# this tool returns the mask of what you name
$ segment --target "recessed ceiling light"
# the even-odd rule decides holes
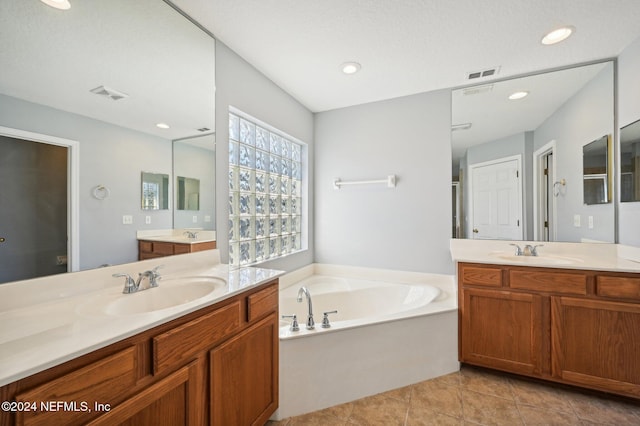
[[[361,69],[361,65],[359,63],[355,62],[345,62],[347,63],[343,63],[340,67],[343,73],[348,74],[353,74],[357,72]]]
[[[518,100],[528,96],[529,92],[527,91],[518,91],[509,95],[508,99],[513,100]]]
[[[47,5],[53,7],[57,9],[66,10],[70,9],[71,6],[68,0],[42,0],[40,1]]]
[[[541,43],[545,45],[550,45],[558,43],[568,38],[575,30],[575,28],[571,26],[566,26],[554,30],[548,33],[542,38]]]
[[[155,125],[159,128],[164,129],[168,129],[171,127],[168,124],[164,123],[158,123]]]

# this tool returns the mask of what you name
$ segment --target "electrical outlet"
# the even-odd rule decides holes
[[[133,219],[132,215],[123,215],[122,219],[122,223],[126,225],[129,224],[133,224]]]
[[[579,214],[575,214],[577,215],[574,215],[574,227],[580,227],[581,225],[581,216]]]
[[[594,223],[593,216],[588,216],[588,227],[589,229],[593,229],[594,225]]]
[[[195,214],[192,219],[193,223],[197,223],[198,219],[198,218]]]
[[[147,224],[151,224],[151,216],[145,216],[145,223]]]

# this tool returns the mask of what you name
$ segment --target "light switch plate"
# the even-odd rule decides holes
[[[575,214],[577,215],[574,215],[574,227],[580,227],[581,225],[581,216],[579,214]]]
[[[127,224],[133,224],[133,219],[132,215],[123,215],[122,219],[122,223],[126,225]]]
[[[145,223],[147,224],[151,224],[151,216],[145,216]]]
[[[588,216],[588,227],[589,229],[593,229],[594,225],[594,223],[593,216]]]

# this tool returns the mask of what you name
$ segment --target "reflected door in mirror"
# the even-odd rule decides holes
[[[620,134],[621,168],[621,202],[635,202],[640,201],[640,120],[639,120],[622,128]]]

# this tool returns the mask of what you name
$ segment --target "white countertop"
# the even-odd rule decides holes
[[[601,243],[580,243],[486,240],[456,239],[450,239],[450,248],[452,259],[457,262],[512,265],[569,269],[596,270],[618,272],[640,272],[640,248],[617,244]],[[511,244],[518,244],[522,249],[526,245],[543,245],[537,249],[539,256],[515,256],[515,248]]]
[[[0,386],[7,384],[60,364],[228,298],[280,276],[284,272],[258,268],[230,269],[228,265],[220,264],[218,250],[209,250],[201,252],[149,260],[133,263],[4,284],[0,285]],[[135,277],[140,272],[155,267],[162,264],[160,285],[175,278],[213,277],[222,279],[227,282],[220,290],[187,303],[147,313],[120,315],[108,314],[92,307],[99,306],[100,298],[132,297],[121,293],[124,286],[124,278],[112,278],[113,273],[127,273]],[[141,291],[150,295],[155,289]]]
[[[137,232],[137,239],[140,240],[164,242],[186,244],[194,244],[208,242],[216,242],[216,231],[196,229],[167,229],[165,230],[146,230]],[[193,232],[197,233],[195,238],[189,238],[186,234],[187,231]]]

